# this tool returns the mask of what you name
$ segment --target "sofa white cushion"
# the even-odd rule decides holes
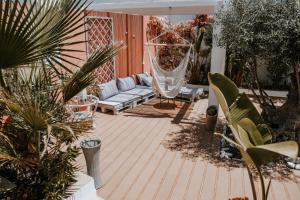
[[[151,87],[152,85],[152,80],[153,78],[149,76],[145,77],[144,78],[143,76],[142,81],[145,86]]]
[[[118,78],[118,89],[122,92],[130,90],[135,88],[136,86],[134,79],[131,77],[126,77],[124,78]]]
[[[99,98],[100,100],[104,100],[115,95],[119,94],[119,91],[117,87],[116,80],[112,80],[106,83],[102,84],[99,85]]]
[[[143,78],[145,78],[149,76],[145,73],[140,73],[142,74],[137,74],[136,76],[140,85],[145,85],[143,81]]]

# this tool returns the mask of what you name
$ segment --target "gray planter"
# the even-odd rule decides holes
[[[88,175],[94,178],[94,180],[95,188],[98,189],[102,186],[102,183],[100,173],[100,153],[101,141],[96,139],[90,139],[86,140],[83,140],[80,145],[83,151],[85,158],[87,167],[87,171]]]

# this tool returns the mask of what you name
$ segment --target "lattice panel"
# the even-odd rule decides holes
[[[104,46],[113,44],[114,40],[113,35],[113,20],[112,18],[102,17],[87,17],[86,20],[86,25],[87,33],[86,31],[87,47],[87,54],[90,55],[94,52],[99,48]],[[114,78],[115,77],[115,73],[114,60],[110,60],[112,61],[108,61],[105,65],[99,66],[99,67],[96,71],[97,78],[96,83],[102,83],[107,82]]]

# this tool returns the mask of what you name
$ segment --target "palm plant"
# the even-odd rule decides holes
[[[86,121],[77,121],[71,117],[65,108],[65,104],[82,90],[93,83],[95,78],[94,70],[112,58],[123,45],[101,47],[80,66],[76,64],[80,59],[72,55],[73,52],[82,52],[74,48],[74,45],[86,42],[76,40],[76,36],[84,34],[85,30],[81,31],[80,27],[84,26],[84,19],[86,11],[86,1],[76,0],[45,0],[41,1],[35,0],[30,1],[6,0],[0,2],[0,86],[1,90],[0,115],[2,121],[0,129],[0,175],[17,184],[16,199],[60,199],[69,194],[67,189],[75,180],[76,166],[74,162],[79,153],[79,149],[74,144],[78,137],[89,130],[90,124]],[[65,72],[71,73],[71,77],[62,84],[58,78]],[[14,80],[12,81],[4,76],[9,71],[14,71]]]
[[[271,179],[266,186],[261,170],[261,166],[276,160],[283,156],[287,156],[296,159],[298,155],[298,144],[294,141],[289,141],[277,143],[271,143],[272,136],[269,130],[262,120],[258,112],[248,97],[244,94],[240,95],[238,89],[232,81],[223,75],[215,73],[217,74],[209,74],[209,79],[210,85],[215,93],[228,122],[228,124],[232,131],[234,137],[234,141],[222,135],[225,139],[236,146],[240,151],[248,171],[254,200],[258,199],[257,190],[254,183],[255,178],[254,173],[257,172],[259,177],[261,189],[261,200],[267,200],[271,181]]]

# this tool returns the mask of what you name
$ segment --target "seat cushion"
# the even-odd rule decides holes
[[[149,76],[145,77],[142,78],[142,82],[143,82],[145,86],[151,87],[152,85],[152,80],[153,78]]]
[[[134,101],[136,101],[140,99],[140,96],[127,94],[121,93],[104,100],[106,101],[104,102],[114,102],[123,103],[121,104],[126,105]]]
[[[136,76],[138,81],[140,85],[145,85],[143,81],[143,78],[145,78],[149,76],[145,73],[140,73],[142,74],[137,74]]]
[[[98,106],[99,107],[103,107],[109,109],[113,109],[120,110],[124,108],[122,103],[118,102],[113,102],[105,100],[103,101],[99,101]]]
[[[119,94],[119,91],[117,87],[115,79],[110,81],[106,83],[102,84],[99,85],[99,98],[100,100],[104,100],[117,94]]]
[[[136,88],[123,92],[120,93],[124,94],[135,95],[143,97],[147,97],[153,95],[153,93],[152,89],[148,88],[140,88],[136,87]]]
[[[130,90],[135,88],[136,86],[134,79],[131,77],[127,77],[123,78],[118,78],[118,89],[123,92],[126,91]]]
[[[136,85],[136,88],[143,89],[148,89],[152,90],[152,85],[151,87],[139,85]]]
[[[196,97],[201,95],[203,93],[203,89],[201,88],[194,88],[186,87],[182,87],[179,93],[178,97],[184,98],[187,99],[192,99],[196,98]]]

